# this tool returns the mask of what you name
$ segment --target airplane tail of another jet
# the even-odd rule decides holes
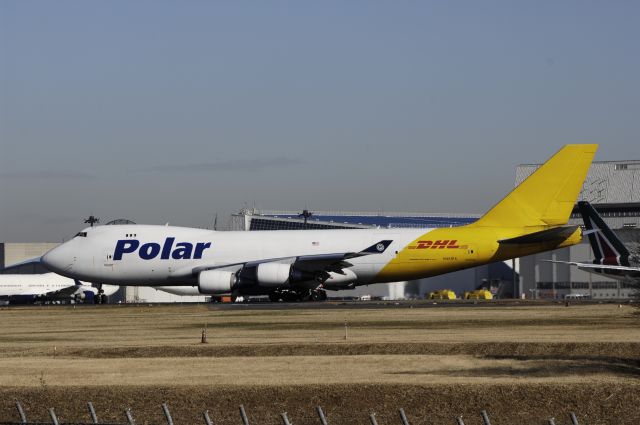
[[[578,207],[583,219],[586,230],[584,233],[588,236],[589,240],[594,256],[594,264],[629,266],[629,257],[630,253],[626,247],[604,221],[590,203],[582,201],[578,203]]]
[[[563,147],[546,162],[476,222],[470,226],[525,228],[530,227],[549,227],[565,225],[568,221],[569,217],[577,199],[598,146],[594,144],[570,144]]]

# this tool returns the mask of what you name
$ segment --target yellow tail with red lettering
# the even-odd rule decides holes
[[[582,187],[597,148],[595,144],[580,145],[566,145],[476,222],[460,227],[431,229],[419,235],[401,250],[396,255],[380,272],[376,278],[383,281],[407,280],[436,275],[492,262],[529,255],[580,243],[582,236],[579,226],[567,226],[568,219]]]

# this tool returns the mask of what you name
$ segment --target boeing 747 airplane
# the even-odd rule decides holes
[[[368,229],[246,232],[242,231],[214,231],[181,227],[146,225],[113,225],[86,228],[70,240],[48,252],[42,258],[43,264],[51,270],[69,277],[102,284],[154,286],[197,286],[200,293],[214,295],[268,295],[273,299],[321,299],[327,296],[323,289],[350,289],[358,285],[418,279],[576,244],[581,241],[581,229],[577,226],[568,226],[567,222],[598,146],[590,144],[565,146],[476,222],[460,227],[428,229]]]

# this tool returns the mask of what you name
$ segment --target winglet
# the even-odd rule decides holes
[[[566,224],[582,187],[591,163],[596,152],[598,145],[594,144],[570,144],[563,147],[546,162],[476,222],[469,226],[508,227],[553,226]]]
[[[384,252],[393,241],[391,240],[382,240],[360,252],[359,254],[364,254],[362,255],[371,254],[380,254]]]

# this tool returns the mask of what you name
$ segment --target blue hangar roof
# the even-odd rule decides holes
[[[451,215],[452,216],[442,215],[433,216],[425,215],[418,215],[414,216],[408,215],[334,215],[314,214],[308,219],[308,223],[324,222],[325,223],[346,224],[383,227],[388,228],[404,228],[408,227],[425,228],[452,227],[465,225],[476,221],[477,217],[473,216]],[[263,217],[278,218],[293,220],[303,220],[298,214],[262,214]]]

